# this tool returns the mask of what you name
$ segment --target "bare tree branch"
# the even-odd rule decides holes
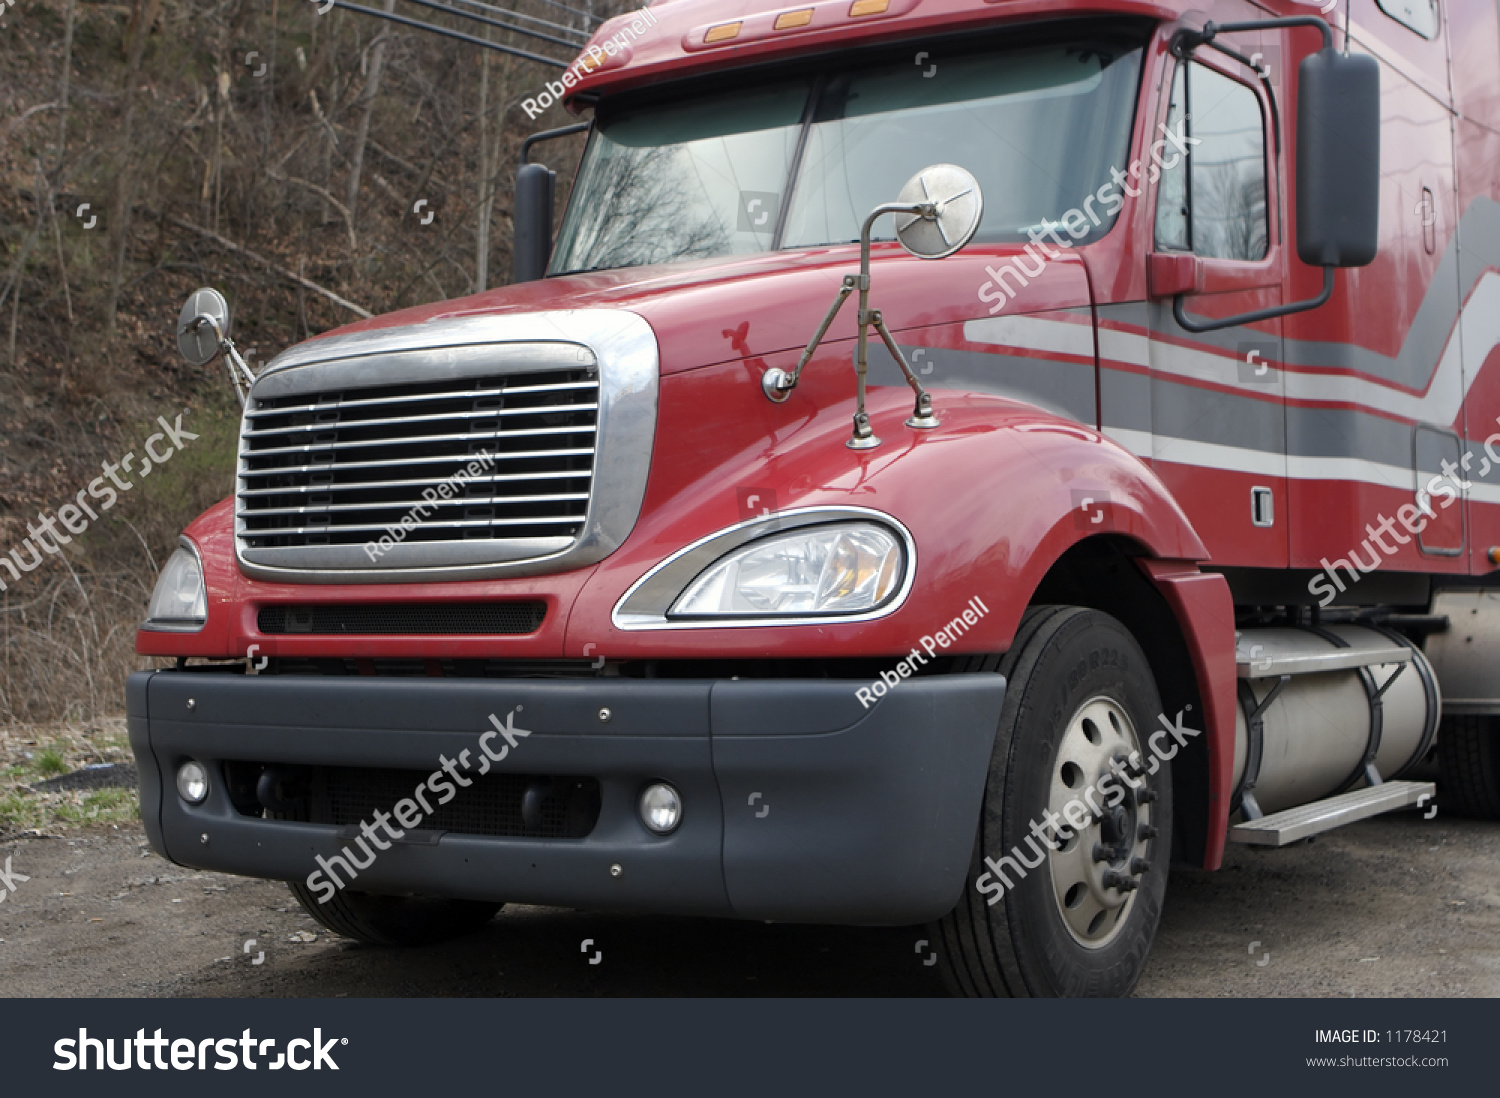
[[[316,293],[364,318],[374,316],[369,310],[349,301],[336,293],[260,256],[254,252],[230,241],[216,233],[170,214],[165,217],[170,223],[204,237],[224,248],[247,258],[303,287]]]

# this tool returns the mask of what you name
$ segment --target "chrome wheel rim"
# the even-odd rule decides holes
[[[1155,793],[1142,760],[1139,734],[1125,709],[1111,697],[1098,696],[1082,704],[1068,723],[1053,764],[1048,800],[1047,840],[1053,892],[1060,918],[1075,941],[1088,949],[1102,949],[1115,940],[1127,922],[1143,878],[1151,867],[1144,855],[1155,832],[1152,822]]]

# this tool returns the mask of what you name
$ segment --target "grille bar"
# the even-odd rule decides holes
[[[455,460],[450,456],[404,458],[397,460],[350,462],[338,462],[339,471],[359,469],[386,468],[407,468],[414,465],[446,463]],[[553,450],[523,451],[509,454],[491,454],[488,462],[526,460],[561,457],[592,457],[596,451],[591,447]],[[317,463],[309,465],[296,465],[278,466],[273,472],[278,475],[307,472],[328,472],[331,463]]]
[[[267,508],[250,510],[246,513],[255,517],[348,511],[395,511],[398,523],[403,513],[424,503],[419,496],[394,500],[339,504],[314,504],[298,507]],[[522,496],[500,496],[484,495],[450,500],[446,503],[439,503],[428,509],[440,511],[453,508],[471,509],[477,506],[506,506],[542,502],[586,501],[589,497],[588,492]]]
[[[508,517],[501,519],[449,520],[437,523],[430,522],[423,525],[447,529],[460,529],[481,530],[493,527],[500,523],[510,526],[566,526],[574,521],[564,516],[533,516],[529,517]],[[384,533],[394,524],[387,523],[379,525],[361,525],[339,524],[336,529],[340,532],[379,535]],[[277,534],[326,534],[330,532],[330,525],[320,525],[278,528]]]
[[[241,498],[271,495],[293,495],[307,493],[320,493],[377,490],[404,487],[429,487],[432,481],[424,479],[405,479],[398,480],[354,481],[344,484],[311,485],[241,490]],[[578,479],[583,475],[578,472],[563,470],[473,478],[469,484],[526,482],[561,479]]]
[[[538,416],[582,412],[597,411],[597,404],[580,404],[570,405],[554,405],[531,407],[485,409],[377,419],[336,419],[325,422],[314,422],[277,428],[256,428],[256,439],[288,434],[315,433],[337,429],[350,430],[395,425],[492,419],[497,417]],[[338,404],[329,407],[342,411],[348,405]],[[319,414],[326,414],[326,410],[319,409]]]
[[[408,437],[316,443],[300,446],[242,451],[238,456],[245,459],[261,458],[296,453],[322,452],[355,448],[411,446],[435,443],[460,442],[464,443],[487,442],[499,436],[497,431],[483,433],[432,435],[415,435]],[[552,436],[586,433],[593,434],[593,424],[578,426],[518,429],[504,431],[505,438]],[[471,452],[459,456],[470,460],[483,457],[483,453]],[[336,428],[328,428],[329,433],[336,433]]]
[[[528,386],[510,386],[470,390],[450,393],[446,392],[388,397],[341,399],[335,404],[290,405],[267,409],[251,410],[245,414],[250,417],[323,412],[332,407],[339,409],[457,399],[490,399],[503,395],[508,396],[570,391],[593,390],[597,388],[595,382],[573,382]]]

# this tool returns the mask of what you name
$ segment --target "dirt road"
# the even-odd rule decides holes
[[[15,890],[0,907],[0,985],[9,996],[300,996],[941,995],[920,929],[857,930],[604,915],[528,907],[508,907],[482,934],[443,946],[402,952],[367,949],[332,937],[303,914],[282,885],[179,869],[151,853],[140,830],[124,825],[0,843],[0,859],[10,857]],[[1175,872],[1158,941],[1138,994],[1148,996],[1500,996],[1500,826],[1407,813],[1364,823],[1287,850],[1264,853],[1233,847],[1223,872]]]

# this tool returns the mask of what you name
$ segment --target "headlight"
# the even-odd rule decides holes
[[[207,611],[202,569],[196,554],[192,549],[182,545],[173,553],[160,573],[149,607],[145,628],[172,631],[197,631],[206,624]]]
[[[894,533],[874,523],[852,523],[806,528],[752,542],[720,559],[694,580],[669,611],[668,617],[749,617],[779,615],[856,614],[873,610],[884,604],[899,589],[906,567],[901,542]]]

